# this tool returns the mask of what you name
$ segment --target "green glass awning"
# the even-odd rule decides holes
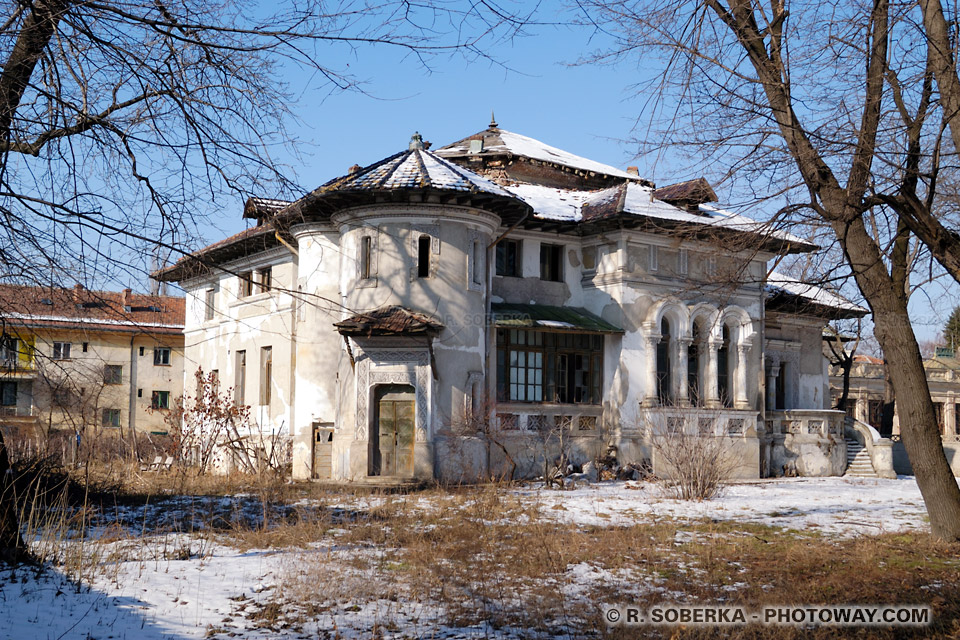
[[[563,307],[544,305],[500,303],[492,303],[491,308],[494,325],[499,328],[524,329],[533,329],[547,331],[608,334],[615,333],[623,333],[623,330],[582,308],[576,307]]]

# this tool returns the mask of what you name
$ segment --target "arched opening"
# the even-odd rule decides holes
[[[703,339],[702,323],[699,321],[694,321],[692,329],[692,340],[688,347],[687,370],[689,401],[694,406],[703,406],[701,353],[703,353],[702,345]]]
[[[722,339],[717,354],[718,394],[722,405],[726,407],[731,407],[733,403],[733,399],[731,386],[732,374],[732,361],[730,357],[731,335],[729,326],[723,324],[722,331]]]
[[[660,332],[661,334],[660,340],[657,345],[657,392],[658,400],[661,405],[671,404],[673,400],[672,387],[672,371],[670,353],[672,339],[670,322],[666,317],[661,320]]]

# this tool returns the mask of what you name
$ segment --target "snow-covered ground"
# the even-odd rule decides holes
[[[364,580],[362,574],[351,575],[352,560],[376,557],[378,549],[352,546],[242,552],[218,542],[206,531],[171,533],[103,544],[102,552],[114,552],[121,561],[101,564],[101,571],[79,587],[58,569],[23,569],[0,573],[0,639],[109,638],[147,640],[216,637],[265,638],[333,637],[335,632],[347,637],[368,637],[371,625],[382,624],[385,637],[482,637],[491,635],[523,637],[523,630],[444,627],[441,604],[406,600],[402,589],[392,588],[387,577],[377,588],[384,595],[371,601],[351,600],[350,580]],[[738,484],[727,487],[719,498],[698,504],[664,498],[660,486],[641,483],[600,483],[562,492],[527,488],[512,490],[522,500],[539,505],[542,516],[574,525],[620,525],[661,520],[710,519],[748,521],[842,537],[927,527],[922,499],[912,477],[893,480],[825,478],[795,479]],[[283,583],[312,562],[329,570],[303,575],[326,575],[322,584],[300,584],[296,588],[340,601],[341,606],[315,613],[315,621],[299,630],[283,630],[283,612],[279,612],[274,630],[256,629],[249,618],[279,589],[295,588]],[[638,584],[635,580],[591,565],[577,564],[567,567],[571,582]],[[343,496],[345,513],[376,506],[378,497]],[[429,509],[431,497],[409,496],[412,509]]]

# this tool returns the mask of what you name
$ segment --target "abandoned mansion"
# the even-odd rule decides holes
[[[778,257],[816,250],[815,246],[772,225],[717,208],[712,188],[703,178],[658,188],[631,167],[624,171],[561,150],[490,123],[485,130],[435,150],[417,135],[396,154],[363,167],[357,166],[293,202],[250,198],[242,214],[256,223],[153,274],[156,279],[180,282],[186,291],[185,361],[217,373],[221,387],[247,406],[260,431],[293,436],[293,477],[358,482],[429,480],[466,481],[503,473],[536,474],[562,451],[574,465],[610,455],[625,463],[660,465],[658,438],[679,434],[714,439],[736,463],[736,476],[838,475],[847,469],[847,439],[859,433],[866,447],[881,448],[861,426],[830,409],[828,364],[822,353],[823,327],[831,319],[865,315],[866,311],[827,289],[796,281],[769,268]]]

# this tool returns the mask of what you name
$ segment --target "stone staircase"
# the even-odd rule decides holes
[[[870,477],[878,477],[875,471],[868,451],[857,441],[850,438],[846,438],[847,454],[847,469],[844,476]]]

